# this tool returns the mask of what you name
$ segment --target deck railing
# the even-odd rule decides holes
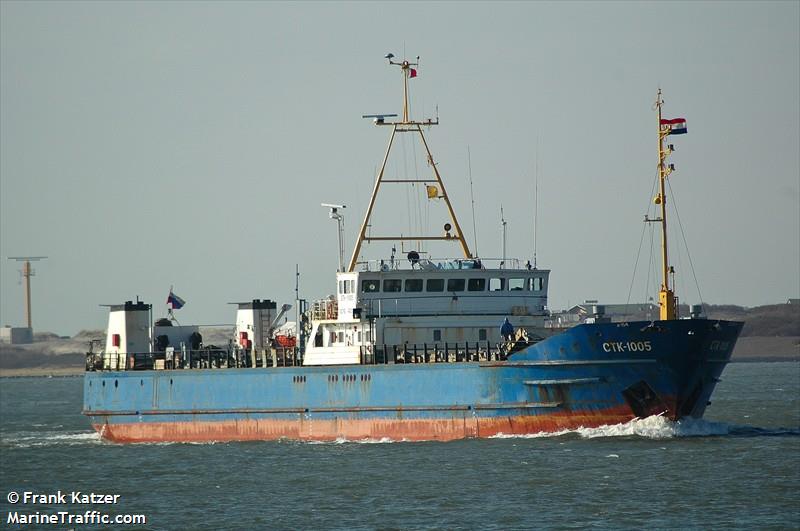
[[[530,262],[517,258],[482,258],[478,259],[454,258],[422,258],[412,263],[405,256],[397,257],[393,260],[371,260],[356,262],[356,270],[360,272],[377,272],[395,270],[421,269],[430,271],[443,270],[476,269],[503,269],[514,270],[531,269]]]
[[[86,353],[86,371],[122,371],[141,370],[206,369],[285,367],[302,366],[302,356],[297,348],[276,348],[255,352],[251,350],[206,348],[206,349],[168,352],[115,354],[111,353]],[[457,343],[452,342],[390,345],[359,346],[359,364],[366,365],[429,363],[460,363],[498,361],[505,361],[510,355],[531,345],[537,341],[516,340],[493,344],[488,341]]]
[[[302,365],[298,348],[277,348],[259,351],[235,349],[204,348],[206,349],[168,352],[110,353],[95,353],[91,352],[86,354],[86,371],[106,371],[180,369],[215,369],[265,367],[289,367]]]
[[[360,346],[360,363],[366,365],[400,363],[453,363],[491,361],[504,361],[512,350],[508,344],[492,344],[488,341],[470,343],[452,343],[448,342],[427,344],[378,345],[374,347]]]

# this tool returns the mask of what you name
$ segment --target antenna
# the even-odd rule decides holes
[[[25,280],[26,287],[25,296],[25,305],[27,321],[27,327],[32,330],[31,292],[30,277],[35,276],[35,272],[31,267],[30,262],[43,260],[49,258],[45,256],[28,256],[26,257],[8,257],[9,260],[14,260],[20,262],[24,262],[21,273]]]
[[[537,133],[535,166],[534,185],[534,216],[533,239],[533,268],[537,269],[537,239],[538,217],[538,187],[539,165],[539,136]]]
[[[322,203],[320,206],[330,208],[329,217],[337,221],[337,230],[339,255],[338,253],[339,261],[338,272],[343,272],[344,252],[344,216],[338,212],[341,209],[347,208],[345,205],[341,205]]]
[[[506,242],[507,232],[507,223],[504,218],[504,214],[502,204],[501,206],[501,219],[502,241],[502,260],[500,266],[501,270],[505,268],[506,256],[506,246],[507,240]]]
[[[295,290],[296,300],[299,300],[299,281],[300,279],[299,264],[296,263],[295,280]]]
[[[371,117],[376,125],[381,125],[385,124],[385,119],[388,117],[397,117],[397,114],[392,114],[387,113],[383,114],[372,114],[362,115],[362,118],[366,119]]]
[[[470,149],[467,145],[468,157],[468,165],[470,185],[470,189],[472,208],[472,215],[475,256],[479,256],[478,254],[477,237],[476,225],[475,212],[475,204],[473,188],[473,182],[471,166],[471,160]]]

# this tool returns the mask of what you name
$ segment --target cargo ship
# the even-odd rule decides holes
[[[400,69],[403,83],[403,114],[364,115],[392,132],[349,263],[344,261],[342,205],[325,205],[339,225],[339,267],[336,274],[336,295],[309,304],[296,293],[294,325],[280,323],[293,307],[262,298],[238,303],[235,328],[224,346],[205,345],[199,326],[181,326],[170,317],[153,321],[153,306],[137,300],[111,306],[105,348],[87,354],[83,413],[103,438],[118,442],[277,440],[443,440],[548,432],[621,423],[655,414],[675,420],[702,417],[741,331],[742,323],[703,318],[700,306],[681,318],[667,252],[666,179],[674,168],[665,162],[673,148],[664,144],[669,135],[685,132],[685,121],[663,119],[661,90],[657,97],[658,169],[660,217],[644,221],[660,224],[662,269],[658,319],[613,322],[598,304],[590,318],[572,327],[555,322],[546,304],[550,271],[519,259],[477,257],[469,247],[424,134],[438,119],[413,120],[409,111],[409,80],[417,75],[418,63],[387,56],[389,64]],[[447,219],[439,233],[383,234],[372,229],[377,196],[389,185],[411,186],[443,207]],[[420,143],[431,175],[389,177],[385,168],[397,136],[406,134]],[[393,243],[391,255],[379,260],[362,260],[362,245]],[[427,244],[454,245],[461,250],[455,258],[437,259],[425,251]],[[183,302],[170,291],[169,303],[175,308]]]

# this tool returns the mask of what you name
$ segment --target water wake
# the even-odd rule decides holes
[[[580,428],[565,431],[519,435],[499,434],[491,438],[547,438],[576,435],[586,439],[618,437],[638,437],[657,440],[664,439],[694,437],[727,436],[800,436],[800,429],[788,428],[761,428],[749,426],[741,426],[701,419],[688,418],[677,421],[673,421],[661,416],[652,416],[640,419],[634,419],[628,422],[614,425],[605,425],[594,428]]]
[[[351,439],[340,437],[332,441],[306,441],[307,444],[386,444],[398,442],[408,442],[407,439],[402,439],[398,440],[387,437],[376,438]]]
[[[71,446],[93,444],[102,444],[102,440],[99,434],[94,431],[69,432],[51,431],[42,431],[40,432],[21,432],[8,436],[4,436],[0,441],[3,446],[7,446],[19,448],[55,446]]]

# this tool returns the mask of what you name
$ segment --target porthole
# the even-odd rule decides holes
[[[102,384],[103,387],[105,387],[105,381],[103,381]]]
[[[115,388],[119,387],[118,386],[118,380],[115,380]]]
[[[170,379],[170,385],[173,385],[173,379]]]
[[[143,386],[143,380],[140,380],[140,387]]]

